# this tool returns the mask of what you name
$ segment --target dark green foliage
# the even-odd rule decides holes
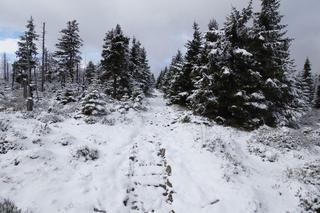
[[[75,97],[76,96],[73,90],[69,89],[65,89],[64,91],[59,91],[56,99],[57,100],[62,104],[65,105],[70,103],[75,102],[77,101]]]
[[[89,62],[85,70],[85,83],[86,85],[90,85],[93,81],[95,76],[96,70],[96,68],[92,61],[89,61]]]
[[[0,202],[0,213],[22,213],[22,209],[21,211],[12,201],[6,199]]]
[[[312,102],[314,98],[314,84],[312,75],[311,70],[311,66],[309,58],[307,58],[304,65],[303,74],[302,78],[303,77],[302,81],[303,85],[303,90],[306,96],[308,105],[311,106]]]
[[[320,109],[320,77],[318,77],[317,88],[316,87],[315,102],[314,107],[318,109]]]
[[[36,43],[34,43],[38,40],[38,36],[35,31],[35,26],[33,22],[33,18],[31,17],[28,21],[26,26],[27,30],[20,38],[20,40],[18,43],[18,49],[16,52],[17,61],[15,62],[16,80],[18,83],[22,83],[22,80],[27,81],[28,76],[31,78],[31,70],[35,68],[37,63],[37,50]],[[28,80],[30,84],[31,79]]]
[[[260,74],[264,82],[262,89],[268,103],[269,115],[265,115],[265,123],[272,126],[276,125],[277,121],[277,117],[281,117],[283,113],[288,106],[292,102],[293,98],[290,87],[290,83],[287,77],[292,69],[292,61],[290,58],[289,46],[290,48],[291,39],[286,36],[286,25],[280,24],[283,16],[279,14],[280,0],[261,0],[261,12],[256,14],[255,14],[253,30],[253,40],[251,44],[251,49],[254,53],[254,57],[257,62],[255,68]]]
[[[55,53],[55,56],[59,62],[60,70],[59,74],[61,83],[65,86],[68,77],[70,78],[72,83],[73,83],[76,77],[76,69],[79,64],[81,60],[80,52],[80,48],[82,45],[82,41],[79,34],[79,25],[76,20],[74,20],[67,22],[67,28],[60,31],[61,35],[62,36],[58,39],[58,43],[56,44],[57,50]]]
[[[265,124],[272,126],[282,123],[290,123],[298,105],[294,100],[298,94],[293,88],[295,82],[287,77],[292,71],[293,62],[290,58],[289,50],[291,39],[286,37],[285,25],[280,24],[282,17],[279,13],[279,0],[261,0],[261,12],[254,14],[251,0],[248,6],[240,11],[233,8],[224,25],[223,29],[219,30],[216,20],[210,21],[207,32],[202,36],[197,24],[194,24],[194,30],[193,39],[186,44],[187,50],[183,63],[182,70],[178,72],[174,57],[169,68],[162,71],[157,82],[157,87],[162,89],[168,98],[170,103],[175,103],[189,107],[199,114],[221,121],[225,124],[248,129],[253,129]]]
[[[82,114],[89,116],[98,116],[105,115],[106,113],[105,104],[106,106],[105,97],[96,90],[94,90],[84,97],[82,101]]]
[[[132,46],[130,50],[130,57],[129,68],[133,82],[133,89],[136,94],[134,95],[136,96],[143,93],[147,94],[152,86],[152,77],[148,63],[147,56],[145,49],[141,47],[141,43],[134,38],[132,42]]]
[[[89,148],[88,146],[84,146],[84,147],[78,149],[76,152],[74,157],[77,159],[81,159],[85,161],[85,162],[89,161],[93,161],[98,159],[99,157],[99,151],[96,149]]]
[[[107,91],[105,92],[112,94],[113,98],[121,99],[125,95],[130,95],[132,91],[131,90],[131,83],[132,85],[130,74],[128,70],[129,68],[129,38],[124,35],[119,24],[116,28],[108,32],[105,37],[104,42],[102,53],[102,58],[101,63],[103,71],[100,77],[101,82],[105,83],[107,87]]]

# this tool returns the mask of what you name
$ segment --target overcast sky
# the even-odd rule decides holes
[[[158,73],[161,68],[169,63],[170,58],[176,53],[177,49],[181,49],[192,34],[192,21],[197,21],[204,32],[207,28],[207,22],[213,17],[222,25],[232,6],[241,8],[247,5],[248,0],[1,0],[0,7],[0,52],[5,51],[11,53],[15,52],[17,38],[23,30],[27,20],[33,15],[37,29],[40,34],[42,22],[47,22],[47,37],[49,50],[53,50],[60,30],[65,27],[68,20],[76,19],[80,24],[80,33],[84,43],[82,50],[84,59],[98,61],[99,59],[105,33],[119,23],[127,35],[137,37],[146,48],[153,72]],[[284,19],[284,23],[288,24],[288,35],[295,39],[291,47],[292,56],[296,61],[297,69],[301,69],[306,56],[310,57],[315,72],[320,74],[320,16],[319,12],[320,6],[320,0],[310,0],[306,1],[296,0],[282,0],[281,9]],[[260,0],[253,0],[257,11]]]

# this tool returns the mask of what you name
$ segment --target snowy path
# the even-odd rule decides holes
[[[123,113],[116,112],[106,118],[111,120],[105,124],[99,123],[90,125],[79,119],[67,118],[55,123],[43,123],[48,114],[39,115],[35,118],[24,119],[24,115],[17,113],[0,114],[0,140],[11,141],[18,146],[4,155],[0,153],[0,198],[9,198],[15,201],[19,207],[38,213],[86,213],[90,212],[125,213],[145,212],[168,213],[247,213],[300,212],[298,194],[304,186],[295,180],[287,179],[288,168],[299,168],[307,162],[320,161],[317,150],[307,151],[296,151],[280,153],[280,151],[257,144],[249,143],[254,133],[249,133],[213,124],[176,106],[167,106],[160,92],[155,91],[154,96],[147,99],[147,110],[138,112],[133,110]],[[99,159],[92,161],[85,161],[74,158],[74,153],[84,145],[99,151]],[[186,115],[190,117],[190,121],[183,122]],[[254,150],[257,154],[251,153],[250,149]],[[265,161],[269,158],[274,161]],[[259,155],[264,155],[263,160]]]

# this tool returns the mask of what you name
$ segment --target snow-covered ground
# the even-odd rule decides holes
[[[120,213],[124,212],[205,213],[295,212],[306,212],[308,207],[315,209],[319,207],[320,187],[320,129],[316,126],[294,130],[285,128],[273,129],[265,127],[251,133],[217,125],[176,106],[167,106],[160,92],[155,91],[154,96],[146,100],[147,110],[137,111],[130,109],[126,111],[114,111],[106,116],[105,121],[89,124],[82,119],[76,119],[72,116],[52,115],[54,111],[50,113],[40,113],[32,116],[25,113],[10,113],[0,112],[0,198],[8,198],[14,201],[19,208],[37,213],[54,213],[58,212],[75,213],[101,212]],[[91,150],[92,154],[88,155],[80,154]]]

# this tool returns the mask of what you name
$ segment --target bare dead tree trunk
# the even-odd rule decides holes
[[[37,95],[37,99],[39,100],[38,87],[38,82],[37,84],[38,80],[36,70],[34,67],[34,72],[35,86],[35,90]]]
[[[7,61],[6,70],[6,79],[8,83],[9,81],[9,69],[10,67],[8,62]]]
[[[30,83],[27,87],[27,95],[28,93],[27,97],[28,95],[27,102],[27,111],[32,111],[33,109],[33,102],[32,93],[32,89],[30,85]]]
[[[41,81],[41,89],[42,93],[44,90],[45,74],[45,23],[43,23],[43,27],[42,42],[42,69],[41,78],[42,76]]]
[[[6,68],[7,62],[6,57],[6,53],[4,53],[3,56],[3,69],[4,79],[6,82]]]
[[[14,65],[12,68],[12,91],[14,89],[15,75],[16,71]]]

